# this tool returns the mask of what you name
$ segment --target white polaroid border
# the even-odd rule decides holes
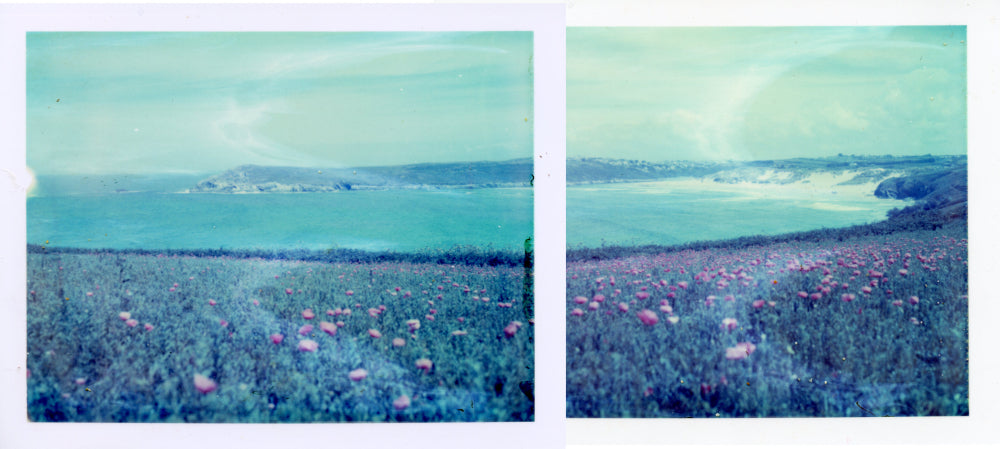
[[[1000,301],[990,285],[1000,271],[995,225],[1000,219],[996,198],[1000,154],[997,123],[1000,76],[1000,9],[995,1],[916,1],[852,0],[807,2],[790,0],[743,1],[721,0],[660,2],[636,0],[568,0],[567,23],[568,27],[832,26],[951,25],[967,26],[968,58],[968,140],[970,221],[969,225],[970,303],[970,417],[870,418],[680,419],[567,419],[567,447],[609,447],[613,445],[800,444],[977,444],[1000,441],[995,431],[1000,416],[997,375],[1000,371],[995,346],[1000,337],[995,321],[1000,314]]]
[[[0,316],[0,379],[4,388],[0,408],[0,447],[149,448],[208,447],[272,448],[289,447],[402,447],[551,448],[564,446],[565,326],[561,303],[564,292],[564,252],[565,66],[565,9],[563,4],[533,5],[410,5],[396,4],[315,5],[201,5],[0,5],[0,134],[3,148],[0,152],[0,206],[4,212],[0,278],[4,311]],[[26,167],[25,32],[36,31],[499,31],[533,31],[534,45],[535,256],[536,293],[535,422],[526,423],[341,423],[287,424],[122,424],[33,423],[27,422],[25,369],[26,327],[26,228],[25,193],[31,179]]]

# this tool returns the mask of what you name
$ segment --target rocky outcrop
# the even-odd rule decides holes
[[[532,185],[532,159],[519,159],[508,161],[429,164],[371,167],[321,169],[297,167],[268,167],[249,165],[241,166],[198,182],[189,192],[198,193],[289,193],[312,192],[336,192],[362,190],[463,188],[525,187]]]
[[[918,200],[915,204],[906,208],[890,212],[890,217],[900,217],[928,211],[933,211],[947,219],[966,218],[968,211],[968,176],[966,167],[924,172],[907,176],[892,178],[882,182],[876,189],[875,196],[882,198],[909,199]]]

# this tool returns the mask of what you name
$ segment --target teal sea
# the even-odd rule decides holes
[[[804,189],[793,186],[745,186],[683,181],[567,186],[567,248],[598,247],[605,245],[642,245],[647,244],[670,245],[698,241],[708,241],[755,235],[772,235],[826,228],[835,228],[875,222],[884,219],[891,208],[907,206],[909,202],[876,198],[864,187],[857,186]]]
[[[146,191],[112,193],[90,190],[69,195],[32,196],[27,199],[27,243],[61,247],[135,249],[321,249],[346,248],[379,251],[407,252],[428,249],[447,249],[461,245],[516,250],[522,249],[525,239],[533,235],[533,205],[531,189],[359,191],[338,193],[247,194],[162,193]]]

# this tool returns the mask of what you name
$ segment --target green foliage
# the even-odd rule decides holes
[[[732,250],[786,243],[797,244],[797,243],[810,244],[816,242],[841,242],[847,240],[869,238],[888,235],[899,232],[909,232],[947,228],[949,233],[965,237],[967,233],[967,220],[944,216],[938,210],[924,210],[919,206],[912,206],[903,213],[890,211],[890,219],[874,223],[831,229],[822,229],[776,235],[755,235],[726,240],[706,241],[699,241],[676,245],[649,245],[631,246],[609,245],[598,248],[575,248],[567,250],[567,262],[594,260],[616,259],[640,255],[652,255],[689,250],[728,249]]]
[[[525,263],[524,256],[515,252],[490,247],[464,246],[455,246],[449,249],[427,249],[415,252],[370,251],[342,248],[323,250],[293,249],[158,249],[121,249],[111,248],[97,249],[52,247],[33,244],[27,244],[27,252],[33,254],[65,254],[166,256],[251,259],[318,262],[329,263],[427,263],[453,265],[518,267]]]
[[[905,232],[812,242],[792,241],[755,246],[665,252],[654,256],[639,254],[624,258],[568,263],[567,284],[567,410],[569,417],[723,417],[968,415],[968,303],[967,246],[963,227],[953,226],[934,231]],[[725,351],[741,342],[752,342],[757,348],[743,360],[727,360]],[[654,326],[643,325],[635,314],[642,309],[654,310],[661,320]],[[572,300],[579,295],[592,301],[596,293],[608,297],[595,311]],[[822,286],[832,287],[817,300],[798,297],[800,291],[812,293]],[[659,301],[667,300],[679,322],[670,325]],[[739,327],[728,331],[721,326],[725,318],[735,318]],[[875,278],[879,285],[868,294],[861,291]],[[615,302],[625,302],[631,309],[622,313]],[[569,312],[577,307],[587,311],[580,317]],[[647,300],[635,296],[643,291],[651,294]],[[709,295],[717,296],[711,306],[705,304]],[[844,293],[856,295],[851,301],[843,301]],[[920,299],[916,305],[909,302],[911,295]]]
[[[534,378],[533,327],[521,313],[523,268],[415,263],[323,263],[246,258],[145,255],[125,251],[84,254],[36,250],[28,254],[28,413],[32,421],[129,422],[177,422],[516,421],[533,420],[533,401],[517,386]],[[197,372],[215,381],[219,388],[205,395],[194,388],[193,377]],[[299,352],[297,342],[307,337],[320,343],[316,352]],[[333,337],[320,330],[319,321],[344,322]],[[506,337],[502,329],[516,319],[525,324],[513,337]],[[397,411],[391,403],[402,394],[411,397],[410,407]],[[420,357],[432,360],[435,367],[426,373],[414,366]],[[368,370],[368,377],[355,383],[347,374],[357,368]],[[419,318],[421,327],[411,335],[405,321]],[[131,328],[118,315],[127,311],[138,324]],[[304,337],[297,333],[306,322],[316,327]],[[326,315],[334,309],[351,309],[351,315]],[[285,341],[274,345],[268,336],[280,332]],[[311,307],[316,319],[305,320],[301,312]],[[368,329],[379,329],[383,338],[370,338]],[[386,309],[374,317],[365,312],[382,306]],[[393,338],[404,338],[406,346],[393,347]],[[451,335],[455,330],[466,330],[468,335]]]

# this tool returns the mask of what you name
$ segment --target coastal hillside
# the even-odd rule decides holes
[[[496,162],[490,161],[451,163],[432,163],[392,166],[341,168],[274,167],[250,165],[244,165],[210,177],[199,182],[188,191],[200,193],[244,193],[329,192],[361,190],[452,188],[528,187],[532,184],[533,164],[530,158]]]
[[[874,193],[879,198],[914,199],[916,203],[900,210],[890,212],[891,218],[909,215],[914,215],[929,211],[936,213],[940,218],[948,220],[967,217],[968,209],[968,201],[967,197],[968,183],[967,167],[963,167],[939,170],[888,179],[879,184]]]
[[[798,158],[778,160],[738,161],[677,161],[655,162],[600,158],[572,158],[567,160],[567,183],[571,185],[622,182],[638,182],[683,177],[693,177],[726,184],[742,183],[789,184],[799,182],[807,182],[816,175],[833,175],[839,185],[853,185],[879,183],[888,179],[963,167],[967,164],[965,156],[914,156],[910,157],[841,155],[827,158]]]

